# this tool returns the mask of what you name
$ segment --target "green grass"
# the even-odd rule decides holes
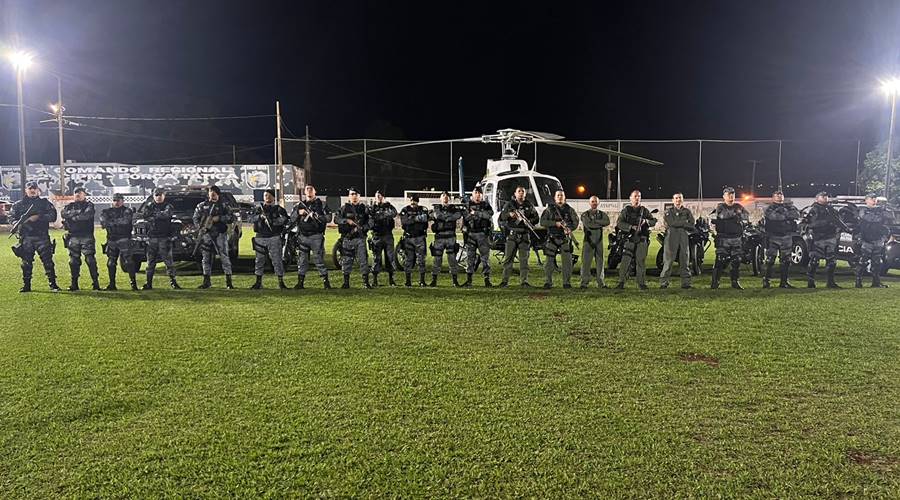
[[[438,289],[308,290],[301,292],[268,289],[261,292],[242,290],[48,293],[37,264],[34,294],[19,296],[19,268],[4,238],[0,250],[0,325],[0,497],[317,496],[529,496],[558,497],[609,496],[696,497],[900,496],[900,283],[892,276],[890,290],[761,290],[758,279],[744,278],[748,290],[633,290],[586,290],[454,290],[445,277]],[[55,255],[63,285],[68,281],[64,255]],[[194,274],[179,280],[189,289],[200,283]],[[253,278],[242,274],[235,283],[245,289]],[[697,283],[708,286],[708,272]]]

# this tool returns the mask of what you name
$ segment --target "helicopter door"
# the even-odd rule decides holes
[[[493,207],[494,211],[498,211],[497,204],[497,200],[494,199],[494,185],[491,181],[483,185],[484,200],[486,201]]]

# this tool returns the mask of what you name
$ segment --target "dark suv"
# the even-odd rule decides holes
[[[192,218],[197,205],[207,199],[206,189],[188,188],[166,191],[165,202],[172,205],[174,209],[173,223],[173,258],[177,261],[194,261],[200,259],[200,252],[193,254],[197,229],[194,225]],[[234,211],[236,221],[228,226],[228,237],[229,254],[233,262],[237,258],[239,242],[242,232],[240,207],[233,194],[223,191],[220,195],[221,200]],[[153,202],[150,195],[136,212],[134,223],[134,241],[143,246],[148,240],[149,223],[137,215],[143,207]],[[134,257],[139,261],[145,260],[145,255],[141,252]]]
[[[858,223],[858,216],[859,208],[864,205],[864,197],[841,197],[831,200],[831,204],[837,211],[840,219],[850,231],[840,229],[838,242],[837,257],[855,266],[858,258],[859,244],[854,237]],[[891,234],[884,247],[884,265],[881,273],[886,275],[890,268],[900,269],[900,221],[898,217],[900,211],[895,206],[879,204],[884,206],[895,222],[889,227]],[[806,216],[811,205],[801,209],[801,220],[798,222],[801,236],[795,236],[791,260],[794,265],[807,266],[809,259],[808,246],[811,237],[802,218]]]

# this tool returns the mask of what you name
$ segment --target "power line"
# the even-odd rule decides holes
[[[64,118],[70,118],[88,120],[102,120],[125,121],[203,121],[226,120],[269,118],[276,116],[272,114],[266,114],[264,115],[251,115],[229,116],[188,117],[120,117],[98,116],[83,116],[77,115],[67,116]]]
[[[238,153],[272,147],[268,144],[256,146],[239,149],[201,155],[197,155],[165,158],[159,159],[139,161],[134,161],[129,163],[142,164],[154,164],[158,162],[164,162],[182,160],[202,158],[213,157],[227,154]]]

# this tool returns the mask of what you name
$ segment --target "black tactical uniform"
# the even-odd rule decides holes
[[[872,277],[872,288],[883,288],[888,287],[881,283],[881,274],[883,263],[883,257],[885,241],[889,237],[890,233],[888,226],[891,222],[889,215],[883,207],[878,206],[872,207],[864,206],[859,209],[859,260],[856,270],[855,286],[858,288],[862,287],[862,280],[868,266]]]
[[[288,222],[288,215],[285,209],[276,203],[268,204],[260,203],[249,217],[249,221],[253,224],[255,235],[251,240],[255,255],[254,268],[255,282],[249,289],[263,289],[263,276],[267,257],[271,260],[278,282],[279,289],[287,289],[284,279],[285,272],[282,252],[283,248],[282,235]]]
[[[291,223],[297,226],[298,266],[298,281],[294,288],[303,289],[306,275],[309,269],[309,261],[312,260],[322,280],[325,289],[331,289],[327,268],[324,262],[325,233],[328,219],[332,215],[330,211],[320,198],[315,198],[295,205],[290,216]],[[300,215],[300,210],[306,210],[306,214]]]
[[[396,286],[394,279],[394,273],[398,267],[396,258],[393,231],[398,213],[395,207],[390,203],[386,201],[382,203],[374,203],[370,211],[372,216],[372,233],[369,242],[373,255],[373,286],[379,286],[378,275],[383,269],[387,269],[390,286]]]
[[[488,202],[484,201],[477,203],[470,200],[466,206],[463,224],[464,243],[467,251],[467,279],[464,286],[470,287],[477,263],[481,263],[485,287],[491,287],[490,276],[491,272],[490,263],[491,238],[493,226],[492,222],[493,210]]]
[[[456,233],[457,221],[462,218],[462,212],[459,207],[446,204],[433,205],[431,217],[433,221],[431,228],[435,235],[431,248],[431,252],[433,260],[431,288],[437,286],[437,278],[441,270],[444,253],[447,253],[449,268],[454,286],[460,286],[458,279],[458,265],[456,256],[459,251],[459,245],[456,239]]]
[[[148,240],[146,250],[147,267],[146,272],[146,283],[142,288],[147,291],[152,289],[156,265],[162,260],[165,264],[171,287],[176,290],[181,288],[177,283],[172,250],[173,225],[172,220],[174,212],[173,206],[167,202],[157,203],[153,199],[143,206],[138,215],[149,223]]]
[[[816,202],[809,209],[805,218],[807,229],[811,234],[811,239],[809,243],[809,262],[807,272],[807,287],[814,289],[816,285],[815,280],[816,272],[820,260],[824,259],[826,264],[827,278],[827,288],[839,288],[835,281],[835,272],[837,260],[838,229],[840,224],[837,211],[828,204],[823,204]]]
[[[96,259],[96,244],[94,236],[94,229],[95,207],[91,201],[72,201],[63,208],[61,216],[67,233],[64,237],[64,242],[69,254],[69,265],[71,273],[71,284],[68,290],[73,291],[79,290],[79,280],[82,254],[88,268],[93,290],[100,290],[98,269]]]
[[[401,210],[400,214],[401,224],[404,232],[401,243],[405,257],[404,268],[406,281],[404,286],[411,287],[411,274],[414,268],[418,268],[420,280],[418,285],[426,286],[425,278],[426,270],[426,243],[429,215],[427,209],[419,205],[408,205]],[[417,197],[413,200],[418,201]]]
[[[23,275],[23,286],[19,292],[30,292],[34,258],[36,252],[40,258],[49,282],[49,289],[55,292],[60,290],[57,284],[53,256],[56,241],[51,242],[49,235],[49,224],[57,219],[57,211],[49,200],[35,196],[22,199],[13,205],[9,214],[11,224],[19,224],[17,231],[18,243],[12,247],[13,253],[22,260],[21,267]],[[32,222],[26,220],[35,215],[39,218]]]
[[[793,247],[793,239],[797,232],[797,221],[800,217],[799,211],[793,204],[783,203],[774,203],[766,207],[764,212],[763,227],[765,234],[766,248],[765,252],[766,258],[765,276],[763,280],[763,288],[769,288],[776,256],[780,258],[780,288],[793,288],[788,279]]]
[[[350,276],[354,262],[358,261],[365,288],[371,288],[369,276],[368,253],[366,247],[366,232],[370,229],[371,219],[368,207],[360,201],[355,205],[348,202],[342,206],[336,218],[341,238],[342,269],[344,281],[342,288],[350,288]],[[355,225],[349,223],[352,219]]]
[[[510,216],[512,212],[520,211],[532,226],[539,224],[539,216],[533,204],[525,198],[521,203],[514,198],[504,204],[499,217],[499,222],[506,235],[506,242],[504,250],[503,275],[500,287],[507,287],[509,278],[512,272],[513,261],[518,253],[521,286],[528,287],[529,259],[532,235],[530,230],[521,218]]]
[[[211,277],[214,258],[217,254],[226,277],[226,289],[233,289],[232,276],[232,267],[229,254],[228,235],[229,225],[235,221],[235,217],[231,208],[220,197],[216,202],[206,200],[198,204],[193,215],[193,222],[199,231],[203,231],[205,225],[206,231],[201,240],[200,247],[202,255],[202,263],[203,281],[199,288],[206,289],[211,288]]]
[[[712,221],[716,230],[715,244],[716,248],[716,259],[713,270],[711,288],[718,288],[721,276],[725,268],[730,264],[731,270],[731,287],[738,289],[743,289],[739,282],[740,267],[743,256],[743,235],[745,226],[749,223],[749,212],[740,204],[735,202],[730,206],[723,202],[718,204],[714,212],[714,217]]]
[[[116,290],[117,260],[128,273],[132,290],[137,290],[136,274],[134,262],[132,256],[132,234],[134,210],[124,205],[118,208],[112,207],[102,210],[100,217],[101,227],[107,231],[107,241],[104,247],[104,253],[108,256],[107,265],[109,280],[109,285],[105,288],[109,290]]]

